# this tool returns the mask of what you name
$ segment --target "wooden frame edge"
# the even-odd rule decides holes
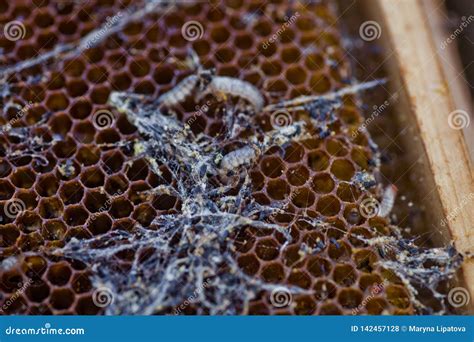
[[[457,249],[465,255],[473,254],[474,248],[474,210],[469,210],[474,204],[474,187],[472,163],[462,130],[453,129],[448,123],[449,114],[459,109],[459,93],[455,97],[453,92],[462,88],[458,83],[453,88],[443,64],[450,55],[440,56],[439,47],[435,45],[426,6],[437,6],[437,0],[367,0],[363,5],[381,27],[381,40],[385,47],[390,77],[401,96],[401,107],[397,110],[415,129],[420,139],[413,147],[415,153],[421,156],[425,168],[422,173],[427,177],[428,191],[434,195],[426,204],[431,208],[433,225],[444,237],[452,239]],[[474,259],[466,258],[462,268],[465,285],[474,300]],[[470,307],[471,314],[474,308],[471,300]],[[445,243],[450,243],[446,238]]]

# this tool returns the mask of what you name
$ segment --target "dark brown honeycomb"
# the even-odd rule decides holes
[[[366,170],[370,152],[361,146],[355,144],[343,136],[335,135],[324,141],[313,139],[290,144],[284,151],[278,151],[263,157],[258,168],[252,171],[257,201],[263,202],[291,200],[286,204],[287,210],[297,216],[323,217],[329,226],[326,230],[318,231],[304,220],[298,221],[289,228],[294,241],[281,252],[281,245],[286,241],[272,232],[263,234],[250,228],[237,238],[238,261],[247,274],[260,277],[267,282],[296,286],[308,290],[314,290],[315,296],[304,295],[293,299],[293,306],[279,311],[272,308],[269,293],[250,307],[249,313],[258,314],[286,313],[299,314],[346,314],[359,307],[366,297],[371,300],[364,305],[363,310],[357,309],[357,313],[379,314],[384,313],[410,314],[413,309],[407,292],[391,273],[376,266],[380,254],[356,237],[361,235],[369,238],[374,236],[375,231],[388,234],[388,222],[382,217],[366,218],[358,212],[359,203],[364,197],[361,191],[348,182],[357,170]],[[384,291],[375,296],[370,295],[374,284],[384,284]],[[292,218],[282,215],[276,220],[283,223]],[[363,154],[364,158],[354,157]]]
[[[75,57],[42,63],[8,76],[9,92],[1,99],[3,108],[10,102],[26,108],[26,113],[12,123],[17,110],[2,110],[0,124],[26,128],[27,141],[5,131],[1,138],[0,185],[0,254],[5,266],[0,272],[0,305],[11,301],[3,313],[52,314],[94,314],[103,312],[92,300],[91,270],[81,263],[50,254],[72,239],[85,239],[114,230],[132,231],[137,224],[150,228],[154,217],[180,211],[180,199],[170,195],[149,195],[147,191],[165,183],[172,184],[172,174],[166,165],[159,165],[163,177],[155,176],[146,159],[136,159],[132,149],[116,143],[137,139],[136,128],[121,114],[106,104],[111,91],[130,91],[156,97],[169,90],[191,72],[177,62],[186,58],[189,47],[195,50],[206,68],[215,67],[218,75],[238,77],[252,83],[260,89],[269,103],[304,95],[322,94],[342,87],[350,81],[350,70],[336,25],[335,10],[326,2],[311,5],[296,2],[227,0],[222,2],[200,2],[173,10],[149,14]],[[367,196],[349,182],[355,173],[369,168],[372,155],[365,133],[352,140],[351,134],[363,120],[352,97],[347,97],[330,129],[335,133],[328,137],[316,137],[269,150],[251,171],[255,199],[262,204],[280,200],[293,215],[321,216],[326,219],[327,229],[319,231],[299,220],[288,229],[295,240],[281,252],[282,238],[278,233],[257,231],[250,227],[235,235],[236,258],[244,273],[272,283],[294,286],[314,292],[294,296],[291,307],[275,308],[269,300],[270,294],[263,291],[249,306],[248,314],[351,314],[369,297],[357,314],[414,313],[407,290],[392,273],[375,265],[379,257],[378,251],[353,236],[368,237],[388,229],[388,222],[380,216],[367,220],[358,213],[359,202]],[[17,19],[27,28],[25,38],[13,42],[0,36],[1,66],[9,66],[53,50],[56,46],[76,41],[118,13],[143,5],[138,1],[92,0],[85,3],[47,0],[0,1],[0,25]],[[224,125],[217,111],[195,118],[190,125],[194,133],[204,132],[216,137]],[[192,19],[204,25],[204,37],[189,42],[181,35],[181,27]],[[113,122],[105,128],[97,127],[93,117],[100,109],[114,113]],[[13,200],[21,201],[24,207],[17,216],[5,215],[4,208]],[[185,122],[191,122],[195,107],[185,102],[177,115]],[[280,34],[276,43],[268,44],[269,40],[295,12],[298,19]],[[272,126],[270,112],[259,115],[262,129],[270,130]],[[39,152],[29,150],[29,142],[35,137],[41,137]],[[373,287],[386,281],[383,291],[373,296]],[[275,220],[284,224],[289,218],[280,214]],[[26,283],[26,290],[16,296]]]

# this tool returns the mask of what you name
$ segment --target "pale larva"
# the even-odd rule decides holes
[[[161,95],[157,100],[159,104],[169,107],[174,106],[185,100],[197,86],[200,79],[198,75],[193,74],[188,76],[185,78],[173,88],[167,92]]]
[[[241,148],[233,151],[225,155],[222,159],[220,165],[223,170],[227,171],[236,169],[241,166],[248,164],[255,160],[257,156],[257,150],[250,146],[245,146]]]
[[[158,104],[170,107],[174,106],[184,101],[197,87],[201,88],[210,83],[213,71],[211,70],[200,70],[195,74],[190,75],[185,78],[169,91],[161,95],[157,100]]]
[[[217,93],[219,92],[233,96],[242,98],[249,102],[254,108],[256,112],[260,112],[263,107],[264,103],[264,99],[259,90],[255,86],[248,82],[235,78],[224,76],[214,76],[208,86],[205,90],[201,95],[201,97],[209,93]]]
[[[396,196],[398,190],[396,186],[394,185],[389,185],[385,190],[382,199],[378,215],[382,217],[385,217],[389,215],[393,208]]]

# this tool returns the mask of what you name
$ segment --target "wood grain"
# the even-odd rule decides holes
[[[437,229],[445,239],[445,244],[453,240],[456,247],[463,254],[474,254],[474,192],[473,169],[463,131],[451,128],[448,122],[449,113],[462,108],[468,103],[461,83],[457,82],[453,72],[457,68],[451,52],[441,51],[441,31],[433,30],[432,24],[439,25],[441,7],[439,1],[429,0],[367,0],[362,5],[369,10],[372,18],[380,24],[382,31],[381,39],[386,51],[386,61],[392,83],[401,97],[401,106],[396,110],[400,120],[411,126],[416,137],[412,141],[411,152],[415,158],[421,159],[417,172],[424,175],[424,191],[430,194],[424,203],[429,211],[432,225],[431,229]],[[468,257],[463,266],[463,275],[466,286],[474,300],[474,260]],[[471,130],[474,124],[471,119]]]

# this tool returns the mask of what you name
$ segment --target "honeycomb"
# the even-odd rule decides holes
[[[137,157],[133,142],[142,136],[124,112],[109,104],[111,92],[130,92],[155,98],[169,91],[192,72],[185,62],[191,50],[195,51],[205,69],[215,68],[216,75],[238,78],[253,84],[264,96],[266,105],[306,95],[326,94],[346,87],[352,80],[350,64],[345,55],[337,25],[337,11],[329,1],[305,2],[227,0],[160,6],[109,34],[106,29],[147,5],[139,1],[94,0],[84,1],[22,0],[14,1],[0,0],[0,24],[4,27],[13,20],[22,23],[20,40],[0,35],[0,72],[3,77],[1,92],[2,123],[0,174],[0,307],[2,314],[102,314],[110,312],[94,299],[99,271],[86,262],[56,253],[72,243],[91,241],[91,245],[107,246],[109,234],[135,234],[138,227],[156,233],[156,219],[180,213],[185,200],[170,193],[153,193],[154,189],[165,186],[176,187],[175,169],[164,162],[154,166],[147,157]],[[378,262],[386,256],[370,239],[392,234],[390,219],[377,216],[366,218],[360,212],[361,201],[378,195],[378,190],[361,188],[353,180],[373,172],[377,158],[370,136],[357,130],[364,120],[355,94],[344,96],[342,105],[322,131],[314,128],[312,137],[270,146],[249,170],[254,201],[264,207],[278,203],[285,211],[267,219],[285,228],[292,238],[290,243],[282,232],[248,225],[230,234],[234,257],[241,271],[250,279],[291,289],[291,303],[284,305],[275,304],[275,292],[268,287],[255,292],[250,300],[234,305],[232,312],[240,314],[412,314],[417,312],[409,290],[398,275]],[[196,101],[188,99],[172,110],[178,119],[189,126],[192,132],[222,139],[225,123],[221,108],[214,102],[203,115],[196,115]],[[123,248],[108,259],[113,269],[127,277],[138,254],[143,262],[154,253],[153,248],[138,250]],[[275,127],[274,112],[262,111],[256,115],[254,131],[270,132]],[[75,43],[96,31],[97,42],[77,54]],[[198,37],[186,37],[182,28],[189,22],[198,22],[202,29]],[[197,301],[177,311],[183,314],[210,313]],[[309,120],[310,113],[305,108],[284,117],[291,122]],[[176,307],[153,307],[149,313],[176,314]],[[226,153],[238,146],[237,141],[221,141]],[[110,114],[105,125],[96,119],[100,113]],[[48,54],[52,57],[29,64],[25,62]],[[322,222],[316,227],[308,218]]]

